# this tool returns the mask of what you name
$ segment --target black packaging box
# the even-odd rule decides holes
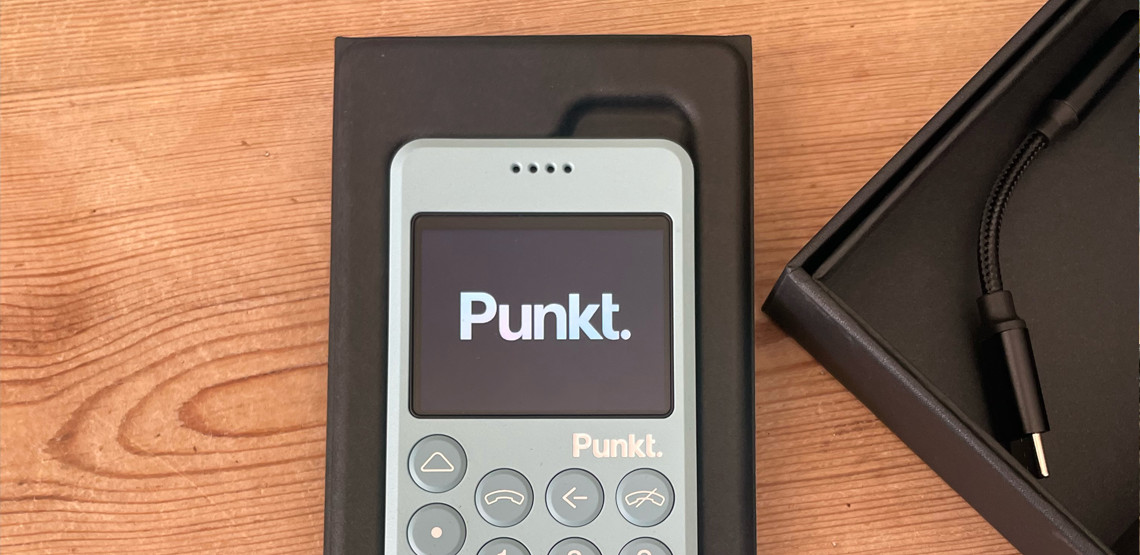
[[[1135,3],[1114,0],[1049,2],[788,264],[766,301],[764,311],[798,341],[1020,550],[1029,553],[1137,553],[1138,492],[1137,283],[1137,71],[1127,72],[1082,125],[1043,152],[1023,178],[1007,210],[1002,241],[1003,276],[1031,330],[1052,431],[1044,435],[1052,477],[1035,480],[995,438],[976,357],[978,280],[975,248],[980,217],[989,189],[1052,89],[1110,25]]]
[[[753,414],[752,157],[751,42],[749,37],[598,36],[590,37],[478,37],[337,39],[335,67],[328,414],[326,478],[325,554],[380,553],[383,542],[384,459],[386,392],[388,176],[392,157],[400,146],[416,138],[457,138],[604,137],[672,139],[688,151],[696,169],[697,243],[698,444],[699,534],[702,554],[739,555],[755,552],[755,484]],[[530,546],[543,553],[550,546]]]

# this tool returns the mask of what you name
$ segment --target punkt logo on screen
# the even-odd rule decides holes
[[[474,326],[490,323],[498,316],[498,330],[501,338],[508,341],[527,340],[543,340],[547,338],[547,324],[553,315],[554,340],[578,340],[583,337],[592,340],[628,340],[631,336],[629,329],[615,330],[613,320],[620,307],[613,300],[613,293],[602,293],[600,304],[583,304],[579,293],[569,293],[566,304],[522,304],[517,307],[518,316],[512,316],[513,309],[510,305],[498,303],[491,294],[484,292],[460,292],[460,340],[472,340],[472,330]],[[601,315],[600,333],[592,321],[600,308]],[[518,321],[518,328],[511,330],[511,321]]]

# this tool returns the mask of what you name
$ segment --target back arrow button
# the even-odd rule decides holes
[[[557,474],[548,485],[545,497],[547,507],[554,519],[565,526],[576,527],[583,526],[593,521],[601,511],[605,494],[599,481],[590,473],[581,469],[568,469]]]
[[[587,496],[571,496],[577,489],[577,487],[573,487],[561,498],[572,508],[576,510],[577,506],[571,499],[575,501],[584,501],[589,500]]]

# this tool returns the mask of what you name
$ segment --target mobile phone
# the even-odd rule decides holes
[[[672,141],[643,139],[419,139],[406,144],[392,157],[389,213],[389,292],[385,520],[385,553],[507,555],[667,555],[697,553],[694,170],[687,152]]]

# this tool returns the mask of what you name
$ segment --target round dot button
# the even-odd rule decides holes
[[[603,505],[603,490],[598,480],[589,472],[579,469],[569,469],[558,474],[551,480],[546,493],[546,503],[551,514],[558,522],[571,527],[580,527],[592,522],[599,514]]]
[[[593,543],[581,538],[568,538],[559,542],[550,550],[548,555],[601,555],[601,553]]]
[[[508,469],[499,469],[489,473],[480,481],[476,488],[476,506],[479,513],[489,524],[499,527],[509,527],[518,524],[529,514],[533,504],[533,493],[529,482],[519,472]]]
[[[519,542],[510,538],[498,538],[492,540],[486,544],[479,550],[477,555],[530,555],[530,552]]]
[[[648,527],[660,524],[671,512],[674,502],[674,492],[668,479],[658,471],[650,469],[638,469],[629,473],[619,482],[616,500],[619,511],[626,520],[635,526]]]
[[[409,522],[407,533],[409,546],[416,555],[456,555],[464,543],[466,535],[466,529],[464,521],[457,511],[447,505],[437,503],[424,506],[415,512]]]
[[[431,435],[422,439],[412,448],[409,458],[409,471],[414,482],[420,487],[428,492],[441,493],[451,490],[459,484],[465,474],[467,463],[465,453],[460,445],[452,438],[442,435]]]
[[[670,550],[661,542],[655,539],[649,538],[640,538],[632,541],[622,548],[618,555],[672,555]]]

